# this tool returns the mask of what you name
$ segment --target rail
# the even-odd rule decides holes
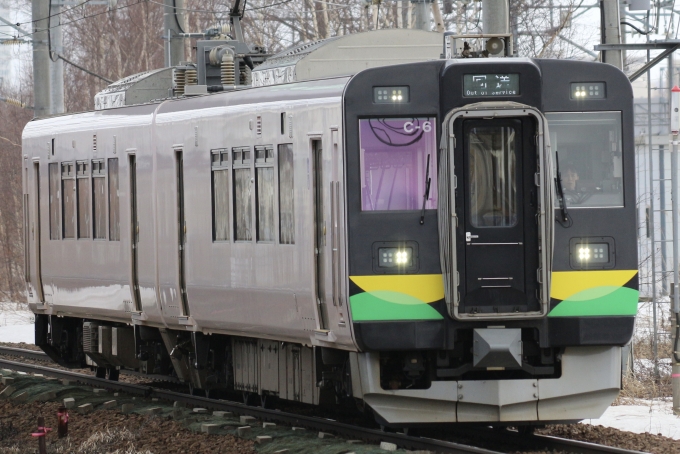
[[[148,397],[152,397],[215,410],[231,412],[238,415],[251,416],[261,420],[326,432],[330,432],[351,439],[359,439],[375,443],[386,442],[393,443],[402,448],[413,450],[427,450],[440,453],[469,454],[500,454],[500,452],[443,440],[386,432],[325,419],[251,406],[231,401],[218,400],[142,385],[108,380],[85,374],[15,361],[0,358],[0,367],[21,372],[41,374],[59,379],[74,380],[84,385]],[[509,445],[512,452],[523,451],[553,451],[577,454],[640,454],[642,452],[543,435],[525,435],[508,431],[474,429],[465,431],[465,436],[486,441],[493,440],[494,444]],[[41,352],[9,347],[0,347],[0,355],[11,355],[39,361],[51,361],[48,356]]]

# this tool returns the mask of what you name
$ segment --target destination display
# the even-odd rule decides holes
[[[512,96],[520,94],[519,85],[519,74],[464,74],[463,93],[463,97],[493,97]]]

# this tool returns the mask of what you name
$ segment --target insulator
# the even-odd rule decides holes
[[[173,76],[174,94],[177,96],[183,96],[185,91],[184,87],[186,84],[186,68],[179,68],[175,67],[177,68],[173,68]]]
[[[252,85],[252,76],[250,68],[244,63],[241,63],[240,68],[240,84],[243,85]]]
[[[235,68],[234,59],[233,55],[227,53],[223,56],[220,69],[221,73],[221,83],[224,87],[224,85],[231,86],[235,85]]]
[[[198,80],[197,71],[195,68],[187,68],[185,74],[185,81],[186,85],[197,85]]]
[[[0,100],[1,100],[8,104],[18,107],[23,108],[27,105],[19,100],[18,100],[10,98],[0,98]]]

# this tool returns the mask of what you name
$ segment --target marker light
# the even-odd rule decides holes
[[[571,99],[583,100],[586,99],[603,99],[606,97],[605,88],[605,83],[601,82],[589,82],[585,83],[571,83]]]
[[[412,266],[412,248],[378,248],[379,262],[379,266],[388,268],[395,267],[407,267]]]
[[[399,86],[397,87],[374,87],[373,92],[373,103],[383,104],[398,103],[409,102],[409,86]]]

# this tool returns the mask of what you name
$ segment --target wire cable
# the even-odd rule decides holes
[[[286,4],[291,2],[294,0],[285,0],[280,2],[271,4],[272,5],[267,5],[256,7],[252,7],[248,9],[251,10],[255,10],[266,9],[275,6]]]
[[[172,6],[176,10],[195,13],[200,13],[221,14],[228,13],[229,9],[219,11],[217,10],[205,10],[189,8]],[[167,6],[162,3],[152,0],[146,0],[147,2],[162,6]]]
[[[138,0],[136,2],[116,8],[89,15],[78,18],[65,23],[59,24],[62,26],[69,25],[80,21],[86,19],[102,15],[102,14],[106,14],[110,12],[124,9],[143,3],[148,0]],[[37,30],[30,34],[31,36],[38,32],[49,30],[49,28]]]
[[[56,63],[59,59],[58,55],[57,58],[53,58],[53,54],[51,46],[51,20],[52,16],[51,15],[47,17],[48,25],[47,33],[48,37],[48,55],[51,61]],[[49,10],[51,13],[52,4],[52,0],[49,0]]]
[[[176,0],[172,0],[173,2],[173,6],[172,4],[173,9],[173,13],[175,20],[176,23],[180,32],[183,34],[185,33],[185,32],[179,21],[177,9],[176,4]]]
[[[113,81],[104,77],[77,64],[73,62],[72,62],[61,55],[57,54],[58,58],[80,70],[87,73],[108,83],[112,85]]]
[[[629,26],[639,33],[643,35],[647,35],[651,33],[651,30],[646,32],[643,31],[631,23],[626,21],[621,21],[620,24]]]
[[[14,24],[18,27],[22,25],[28,24],[32,24],[43,20],[48,20],[52,17],[56,17],[57,16],[65,13],[81,6],[83,6],[91,1],[92,0],[86,0],[81,3],[72,7],[62,11],[56,14],[51,14],[44,18],[32,20],[30,21],[18,23]]]

